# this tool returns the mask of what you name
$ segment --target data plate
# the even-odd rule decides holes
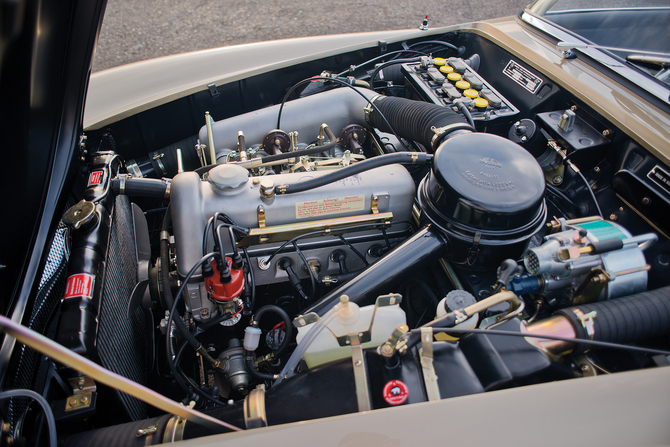
[[[532,73],[517,63],[512,60],[510,60],[503,71],[504,74],[527,90],[531,93],[535,94],[543,83],[542,79]]]

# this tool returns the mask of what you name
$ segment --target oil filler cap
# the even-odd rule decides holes
[[[238,165],[230,164],[223,164],[213,168],[209,171],[208,180],[209,183],[216,188],[222,190],[230,190],[235,189],[246,183],[248,179],[248,170]]]

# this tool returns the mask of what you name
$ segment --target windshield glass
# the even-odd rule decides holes
[[[670,86],[670,0],[647,0],[643,2],[631,2],[612,0],[589,2],[574,0],[539,0],[527,8],[526,11],[550,21],[568,31],[575,37],[575,43],[580,44],[586,43],[626,60],[626,64]],[[574,46],[578,49],[584,47]]]

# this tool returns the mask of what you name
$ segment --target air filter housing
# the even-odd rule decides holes
[[[454,263],[484,268],[496,268],[505,258],[520,259],[532,237],[543,229],[547,212],[544,200],[545,182],[543,171],[532,155],[515,143],[496,135],[481,133],[461,134],[445,141],[435,153],[432,171],[423,179],[418,195],[423,216],[446,236],[449,244],[448,257]]]

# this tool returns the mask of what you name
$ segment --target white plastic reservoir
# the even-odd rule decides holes
[[[351,356],[351,346],[340,346],[335,336],[344,336],[350,334],[357,334],[368,330],[373,313],[375,313],[374,322],[371,331],[371,341],[362,344],[362,348],[376,347],[386,342],[396,327],[402,324],[406,324],[406,313],[397,305],[378,307],[376,313],[374,311],[375,305],[360,307],[355,303],[347,301],[338,303],[335,308],[336,316],[325,329],[320,332],[304,353],[303,357],[308,367],[312,368],[325,363]],[[314,327],[314,323],[298,328],[297,340],[298,346],[309,331]]]

